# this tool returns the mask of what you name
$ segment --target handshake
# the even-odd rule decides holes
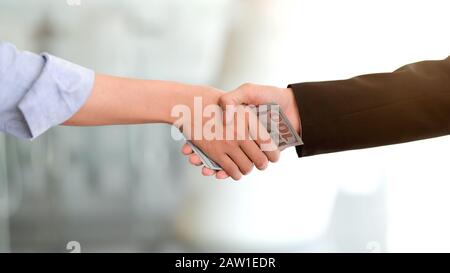
[[[165,81],[132,79],[97,74],[89,70],[49,55],[41,56],[19,51],[12,45],[0,42],[0,56],[5,56],[5,62],[0,61],[0,71],[5,71],[5,76],[0,78],[1,101],[0,106],[0,131],[22,138],[33,139],[54,126],[93,126],[162,123],[167,123],[181,130],[192,146],[184,145],[182,151],[193,165],[200,166],[204,163],[216,163],[220,168],[203,167],[202,174],[208,176],[216,175],[219,180],[230,177],[236,180],[249,173],[255,167],[264,171],[270,162],[276,162],[280,156],[280,149],[303,143],[297,135],[304,131],[304,137],[309,142],[298,151],[299,156],[307,156],[388,145],[447,135],[450,133],[450,57],[440,61],[425,61],[403,66],[394,72],[363,75],[345,80],[293,84],[292,89],[246,84],[227,94],[213,88]],[[266,109],[267,105],[280,108],[278,112]],[[302,107],[303,131],[298,106]],[[264,116],[268,117],[269,123],[264,123]],[[37,69],[29,70],[30,65]]]
[[[172,136],[179,139],[179,129],[192,146],[184,145],[182,151],[193,165],[203,166],[201,157],[220,166],[217,171],[204,165],[201,172],[206,176],[214,175],[219,179],[232,178],[236,180],[250,173],[254,166],[260,170],[267,169],[269,162],[279,161],[280,149],[301,144],[299,136],[301,130],[298,106],[292,89],[250,84],[245,84],[228,93],[206,86],[199,86],[167,81],[130,79],[97,74],[92,92],[89,98],[79,111],[63,124],[69,126],[93,126],[162,123],[173,125]],[[269,122],[264,122],[265,116]]]
[[[215,175],[217,179],[225,179],[230,177],[237,181],[244,175],[249,174],[255,166],[258,170],[265,170],[270,162],[278,162],[280,155],[280,149],[290,146],[302,144],[298,136],[301,130],[299,113],[293,92],[290,88],[281,88],[251,84],[245,84],[230,93],[224,93],[213,88],[201,87],[203,96],[195,96],[192,103],[176,105],[171,110],[171,123],[183,133],[190,143],[183,146],[182,153],[189,158],[190,163],[199,167],[203,166],[202,171],[203,176],[211,176]],[[204,162],[211,160],[221,168],[213,168]]]

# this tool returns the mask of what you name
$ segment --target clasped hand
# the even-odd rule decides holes
[[[258,105],[272,103],[278,104],[284,112],[296,131],[300,132],[300,122],[298,110],[292,90],[288,88],[279,88],[275,87],[250,84],[244,84],[232,92],[224,93],[212,88],[206,91],[203,101],[203,106],[213,105],[221,110],[223,114],[221,119],[223,122],[216,125],[216,133],[218,126],[226,137],[219,139],[209,139],[204,137],[199,139],[193,138],[193,133],[196,129],[192,122],[189,130],[182,128],[183,133],[199,148],[213,160],[221,166],[223,170],[215,171],[203,166],[202,162],[199,156],[195,154],[189,145],[185,144],[182,148],[182,153],[189,158],[189,162],[193,165],[201,167],[203,176],[211,176],[215,175],[217,179],[224,179],[230,177],[235,180],[239,180],[242,176],[250,173],[254,166],[260,170],[265,170],[268,166],[269,162],[277,162],[280,156],[280,152],[276,147],[273,149],[262,149],[262,145],[272,141],[268,135],[267,131],[260,126],[255,130],[255,125],[252,121],[252,112],[248,110],[249,105]],[[200,125],[204,127],[205,121]],[[237,126],[241,123],[241,127]]]
[[[223,170],[217,172],[204,167],[202,171],[203,175],[208,176],[216,175],[219,180],[229,177],[238,180],[244,175],[250,173],[254,166],[261,170],[266,169],[269,163],[278,161],[280,152],[275,145],[270,144],[271,139],[264,127],[260,126],[254,112],[248,111],[249,106],[275,103],[279,105],[296,131],[300,132],[300,118],[292,89],[250,84],[245,84],[231,92],[225,93],[212,87],[198,86],[166,81],[128,79],[104,75],[96,75],[94,86],[91,95],[81,109],[63,124],[71,126],[95,126],[125,124],[139,124],[162,123],[173,125],[181,130],[187,138],[211,159],[220,165]],[[202,165],[199,157],[193,153],[189,146],[185,145],[182,150],[192,164],[198,166]],[[180,118],[182,113],[187,113],[188,119]],[[272,149],[263,149],[263,147],[272,147]]]

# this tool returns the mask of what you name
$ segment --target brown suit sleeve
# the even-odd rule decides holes
[[[446,59],[439,61],[426,61],[407,65],[391,73],[385,73],[365,75],[345,80],[336,81],[301,83],[290,85],[294,92],[299,109],[302,127],[302,137],[305,144],[297,147],[298,156],[306,156],[399,143],[441,136],[450,134],[450,56]]]

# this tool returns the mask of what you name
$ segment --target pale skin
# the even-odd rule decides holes
[[[93,126],[159,123],[173,124],[177,119],[170,114],[175,105],[186,105],[192,109],[194,102],[194,97],[202,97],[203,106],[221,104],[224,106],[223,92],[212,87],[190,85],[179,83],[163,81],[129,79],[103,75],[96,75],[95,83],[90,97],[82,108],[72,117],[63,124],[69,126]],[[259,169],[265,169],[269,162],[276,162],[279,158],[279,150],[261,152],[259,139],[251,140],[193,140],[192,142],[203,151],[212,159],[222,166],[223,171],[203,173],[207,175],[214,175],[219,179],[224,179],[230,177],[237,180],[251,171],[254,165]],[[182,150],[187,154],[185,146]],[[190,157],[190,163],[195,163]]]
[[[244,84],[232,92],[222,95],[219,99],[219,104],[225,111],[227,105],[258,105],[270,103],[277,103],[284,112],[296,131],[301,135],[301,128],[300,115],[296,101],[292,89],[288,88],[279,88],[271,86],[267,86],[252,84]],[[191,164],[197,166],[201,166],[203,165],[200,159],[186,143],[182,148],[182,153],[188,157]],[[210,176],[219,174],[222,175],[228,175],[225,170],[217,172],[204,166],[202,168],[202,174],[205,176]]]

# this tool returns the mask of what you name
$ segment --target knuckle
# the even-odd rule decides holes
[[[247,89],[252,87],[254,85],[251,83],[248,82],[244,83],[238,88],[243,89]]]
[[[227,140],[224,142],[224,146],[225,146],[227,151],[232,151],[238,144],[233,140]]]
[[[224,106],[226,106],[228,99],[228,94],[224,94],[226,95],[222,95],[219,99],[219,105]]]
[[[246,129],[238,128],[237,129],[235,132],[235,136],[236,135],[238,141],[238,145],[242,147],[248,145],[248,142],[249,140],[247,132],[244,130]]]

